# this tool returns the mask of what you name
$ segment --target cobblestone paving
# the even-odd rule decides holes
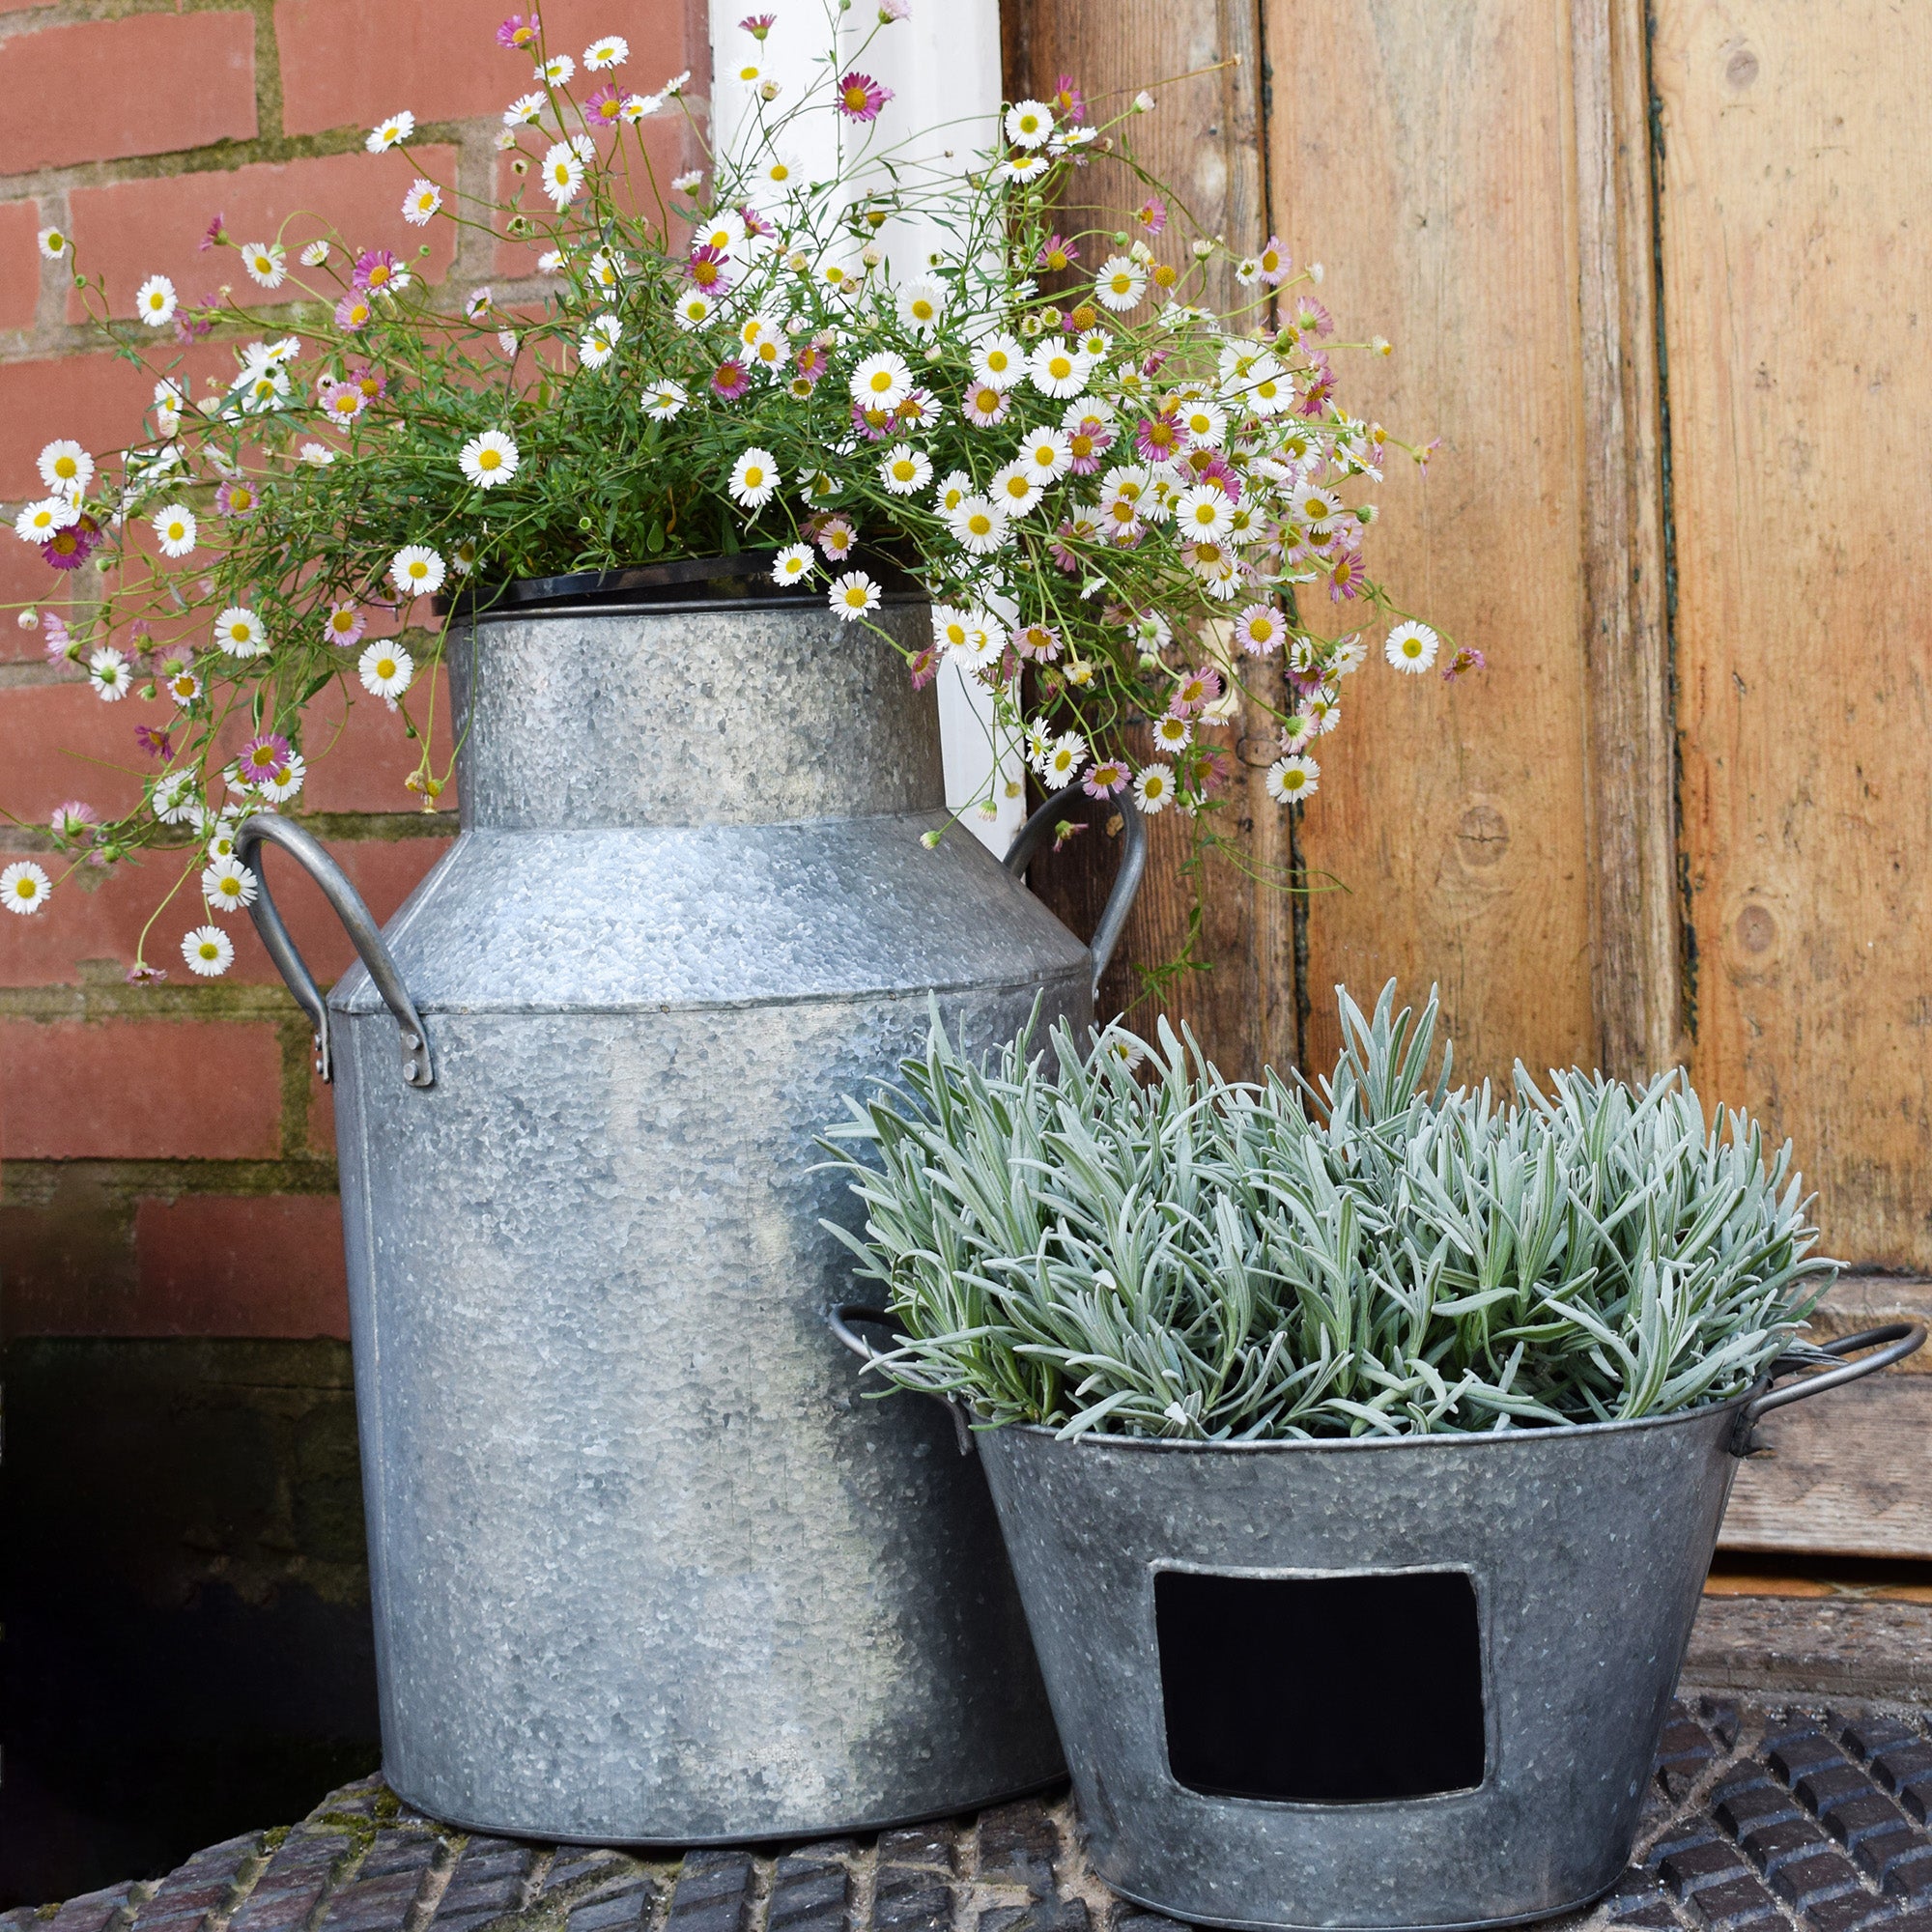
[[[1085,1866],[1067,1800],[1012,1804],[967,1820],[758,1854],[714,1849],[667,1860],[465,1834],[413,1814],[374,1778],[334,1793],[298,1825],[248,1835],[204,1851],[159,1882],[124,1885],[64,1904],[0,1914],[0,1932],[1170,1932],[1170,1921],[1115,1900]],[[1926,1712],[1893,1706],[1735,1701],[1705,1696],[1678,1704],[1666,1731],[1632,1869],[1602,1905],[1551,1926],[1551,1931],[1778,1932],[1932,1932],[1932,1734]]]

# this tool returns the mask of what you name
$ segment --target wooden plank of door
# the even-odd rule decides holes
[[[1566,0],[1481,0],[1447,10],[1433,0],[1338,0],[1318,9],[1270,4],[1264,16],[1272,102],[1269,147],[1275,223],[1297,256],[1329,265],[1321,293],[1346,341],[1382,330],[1396,345],[1389,361],[1341,355],[1343,397],[1411,440],[1444,439],[1428,475],[1392,467],[1371,545],[1373,566],[1417,613],[1488,653],[1490,669],[1456,686],[1393,672],[1376,651],[1345,692],[1343,728],[1319,742],[1322,790],[1307,807],[1300,837],[1305,857],[1347,888],[1314,896],[1308,911],[1309,1060],[1325,1067],[1339,1046],[1330,987],[1345,980],[1360,998],[1395,973],[1415,996],[1438,980],[1462,1072],[1506,1077],[1519,1054],[1534,1068],[1599,1057],[1592,1003],[1584,464],[1588,406],[1580,373],[1571,47]]]
[[[1795,1139],[1830,1250],[1857,1264],[1932,1272],[1932,1199],[1925,1150],[1932,1118],[1932,549],[1926,542],[1924,423],[1932,382],[1924,353],[1926,291],[1932,284],[1932,159],[1921,83],[1932,67],[1932,9],[1863,0],[1812,10],[1786,0],[1658,0],[1653,64],[1662,126],[1661,242],[1677,569],[1676,649],[1690,925],[1695,945],[1693,1067],[1703,1093],[1760,1110],[1772,1133]]]

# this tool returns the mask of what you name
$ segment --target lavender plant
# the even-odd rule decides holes
[[[994,146],[970,162],[883,139],[866,43],[839,58],[834,6],[826,7],[826,53],[798,99],[787,99],[764,59],[773,14],[746,19],[742,135],[713,152],[683,74],[633,92],[624,40],[604,36],[575,59],[546,43],[537,15],[505,20],[507,201],[479,201],[422,167],[402,213],[425,233],[453,222],[529,245],[535,274],[496,287],[429,288],[421,266],[299,216],[271,239],[208,238],[282,304],[271,331],[225,295],[192,302],[156,274],[126,304],[55,230],[42,237],[118,350],[156,378],[148,421],[118,453],[58,439],[41,454],[46,493],[15,525],[66,584],[91,562],[90,592],[20,611],[110,704],[131,699],[144,776],[138,809],[114,816],[73,800],[42,837],[83,878],[154,851],[170,867],[162,897],[239,914],[255,889],[227,847],[237,816],[260,804],[300,810],[311,705],[331,687],[384,702],[416,748],[408,784],[427,810],[451,777],[452,727],[434,703],[456,588],[724,552],[758,552],[772,580],[876,630],[881,552],[910,570],[934,599],[933,638],[906,665],[921,683],[950,655],[992,694],[996,734],[1053,790],[1078,780],[1103,811],[1130,787],[1143,812],[1179,808],[1207,838],[1231,761],[1217,739],[1244,698],[1266,709],[1280,737],[1267,785],[1284,806],[1317,791],[1313,743],[1339,724],[1342,680],[1363,661],[1372,623],[1398,669],[1427,671],[1442,643],[1366,573],[1373,487],[1397,440],[1342,402],[1319,264],[1295,269],[1274,236],[1236,259],[1140,167],[1130,138],[1150,93],[1096,121],[1075,86],[1003,110]],[[234,340],[233,374],[202,380],[150,353],[168,338]],[[706,165],[663,181],[644,134],[677,116]],[[60,881],[35,859],[0,870],[0,904],[31,915]],[[233,954],[219,923],[201,923],[181,943],[190,971],[217,975]],[[369,132],[370,151],[410,150],[415,124],[403,110]],[[903,31],[908,0],[884,0],[874,32]],[[1238,299],[1217,312],[1207,294],[1223,270]],[[1481,662],[1449,646],[1448,675]]]
[[[904,1063],[904,1091],[857,1102],[825,1141],[866,1211],[862,1231],[838,1230],[884,1298],[899,1342],[876,1366],[898,1387],[961,1397],[982,1424],[1042,1423],[1058,1430],[1196,1441],[1489,1431],[1658,1416],[1746,1391],[1781,1353],[1809,1353],[1798,1334],[1837,1265],[1811,1253],[1816,1241],[1788,1144],[1774,1152],[1747,1114],[1707,1115],[1681,1071],[1635,1088],[1571,1069],[1539,1086],[1519,1063],[1511,1097],[1449,1087],[1450,1049],[1432,1071],[1438,1003],[1395,1012],[1392,981],[1369,1016],[1338,990],[1345,1045],[1333,1074],[1320,1083],[1231,1084],[1163,1021],[1153,1045],[1114,1025],[1082,1051],[1064,1027],[1052,1035],[1057,1071],[1024,1036],[984,1067],[961,1056],[935,1018],[924,1057]]]

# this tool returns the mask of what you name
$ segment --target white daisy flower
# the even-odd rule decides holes
[[[1224,442],[1227,427],[1226,412],[1206,399],[1194,399],[1183,403],[1179,412],[1180,421],[1187,430],[1191,443],[1218,447]]]
[[[906,362],[895,352],[885,351],[867,357],[859,364],[850,377],[848,387],[853,400],[868,410],[894,410],[913,388],[911,372]]]
[[[156,816],[163,824],[185,823],[198,808],[199,802],[193,794],[194,773],[188,769],[168,774],[156,782],[149,802]]]
[[[945,293],[939,285],[928,281],[915,281],[902,290],[897,298],[896,310],[899,322],[919,334],[926,334],[936,329],[942,319],[945,306]]]
[[[1143,813],[1152,815],[1161,811],[1172,802],[1175,794],[1174,775],[1171,766],[1155,761],[1144,767],[1135,777],[1132,788],[1135,802]]]
[[[575,71],[575,63],[569,55],[560,53],[550,58],[534,68],[534,77],[552,88],[560,87],[568,83]]]
[[[687,330],[698,329],[710,319],[715,307],[714,301],[700,291],[693,290],[680,297],[673,313],[678,326]]]
[[[1085,388],[1090,370],[1087,358],[1076,350],[1056,339],[1048,338],[1037,344],[1028,361],[1027,374],[1034,386],[1047,396],[1063,399],[1078,396]]]
[[[193,672],[182,668],[166,680],[165,687],[179,707],[185,707],[191,704],[201,696],[203,687],[199,678]]]
[[[864,571],[852,571],[835,580],[831,587],[828,601],[831,609],[842,621],[853,622],[878,609],[881,599],[880,588]]]
[[[1065,473],[1072,461],[1071,440],[1063,429],[1044,428],[1032,432],[1022,447],[1017,460],[1025,464],[1040,485],[1050,484]]]
[[[169,558],[179,558],[189,554],[196,546],[198,535],[197,522],[192,512],[185,505],[173,504],[157,512],[152,521],[162,554]]]
[[[154,274],[142,283],[136,293],[135,300],[137,312],[145,325],[157,328],[163,327],[173,319],[177,305],[176,290],[170,279],[163,274]]]
[[[1270,798],[1284,805],[1311,796],[1319,789],[1320,767],[1314,759],[1299,753],[1290,753],[1269,766],[1265,776],[1265,787]]]
[[[56,227],[50,227],[40,230],[37,239],[40,252],[44,259],[55,260],[64,258],[71,251],[71,242],[65,232]]]
[[[668,80],[662,90],[665,95],[675,98],[681,95],[691,79],[691,71],[687,70]],[[676,186],[675,180],[671,185]]]
[[[1439,646],[1439,636],[1428,625],[1412,620],[1399,624],[1390,631],[1385,641],[1384,652],[1387,662],[1398,669],[1412,673],[1427,671],[1434,665]]]
[[[154,405],[160,433],[163,438],[172,438],[179,430],[183,412],[187,406],[186,392],[173,382],[164,379],[155,384]]]
[[[1245,287],[1252,286],[1260,280],[1263,271],[1260,260],[1255,257],[1242,257],[1237,261],[1235,271],[1236,279],[1238,284]]]
[[[299,753],[291,752],[286,763],[274,769],[270,775],[255,781],[254,789],[263,798],[272,803],[285,802],[299,792],[305,780],[305,762]]]
[[[426,179],[418,178],[412,184],[402,204],[402,214],[411,225],[425,226],[441,206],[441,190],[436,184]]]
[[[330,255],[330,244],[325,240],[318,239],[305,245],[298,258],[304,267],[318,267],[327,262]]]
[[[1055,789],[1063,788],[1076,778],[1081,767],[1086,762],[1088,749],[1084,737],[1076,731],[1069,730],[1060,735],[1050,747],[1040,768],[1042,778]]]
[[[94,461],[81,444],[70,439],[61,439],[50,442],[43,448],[38,459],[39,471],[47,489],[55,494],[77,497],[82,495],[95,470]]]
[[[218,977],[226,972],[234,957],[234,947],[227,934],[213,924],[206,924],[189,930],[183,938],[181,950],[184,960],[191,971],[202,977]]]
[[[994,473],[988,494],[1008,519],[1016,519],[1029,514],[1042,498],[1043,487],[1029,462],[1022,459],[1009,463]]]
[[[560,272],[564,266],[566,258],[562,249],[552,249],[541,252],[535,265],[539,274],[554,275]]]
[[[1336,698],[1324,692],[1319,692],[1305,700],[1305,711],[1317,735],[1325,734],[1338,728],[1342,721],[1341,707]]]
[[[1156,748],[1165,753],[1174,753],[1185,748],[1192,741],[1192,726],[1189,721],[1170,713],[1155,720],[1151,727],[1151,735]]]
[[[238,659],[249,659],[261,654],[268,649],[266,633],[259,617],[247,607],[229,607],[219,613],[214,623],[214,639],[225,654]]]
[[[1054,117],[1051,108],[1038,100],[1027,99],[1012,104],[1008,108],[1005,118],[1005,132],[1009,141],[1026,150],[1036,150],[1044,145],[1054,132]]]
[[[755,446],[743,452],[734,464],[727,486],[730,496],[742,505],[754,510],[764,506],[781,486],[781,476],[770,452]]]
[[[53,884],[44,869],[32,861],[16,861],[0,869],[0,900],[11,913],[30,915],[39,911],[50,895]]]
[[[96,650],[88,659],[88,678],[97,694],[103,701],[114,702],[124,698],[131,683],[130,664],[128,658],[115,648],[104,646]]]
[[[1259,657],[1269,656],[1282,647],[1288,638],[1288,626],[1281,612],[1270,605],[1257,602],[1243,610],[1236,623],[1236,636],[1244,651]]]
[[[200,888],[205,901],[216,912],[227,913],[244,909],[254,901],[257,892],[256,880],[251,870],[233,857],[211,862],[200,874]]]
[[[520,96],[503,110],[502,121],[506,128],[534,123],[548,103],[545,95],[532,92]]]
[[[625,97],[620,105],[618,118],[628,125],[635,125],[643,119],[659,111],[664,106],[664,97],[660,95],[645,95],[632,94]]]
[[[611,35],[595,40],[585,50],[582,63],[587,70],[600,71],[613,69],[627,59],[629,52],[628,42],[620,36]]]
[[[931,479],[932,466],[928,457],[909,443],[900,441],[888,449],[879,461],[879,472],[883,485],[889,493],[897,496],[910,496],[922,489]]]
[[[1123,313],[1135,307],[1143,299],[1147,279],[1145,270],[1127,256],[1111,256],[1100,266],[1094,286],[1094,298],[1104,307],[1116,313]]]
[[[983,338],[976,347],[974,368],[975,379],[1003,392],[1018,383],[1026,372],[1027,352],[1018,340],[1004,331]]]
[[[587,266],[587,278],[594,286],[608,294],[617,292],[629,268],[628,260],[621,251],[600,250],[592,255]]]
[[[1359,668],[1366,660],[1368,653],[1368,645],[1358,633],[1342,640],[1337,646],[1329,664],[1330,671],[1337,675],[1346,675]]]
[[[966,550],[977,554],[988,554],[1002,548],[1008,542],[1008,518],[988,497],[974,494],[964,497],[949,519],[949,526],[955,540]]]
[[[406,598],[435,594],[440,587],[445,578],[445,562],[434,548],[418,545],[410,545],[399,549],[392,559],[388,572],[399,592]]]
[[[319,442],[310,440],[302,443],[298,453],[299,461],[314,468],[327,468],[337,459],[337,452]]]
[[[1022,750],[1028,764],[1037,771],[1043,771],[1045,762],[1051,752],[1054,734],[1043,719],[1036,718],[1028,723],[1023,735]]]
[[[1191,541],[1213,541],[1227,534],[1232,526],[1233,506],[1225,494],[1212,484],[1195,485],[1182,492],[1175,506],[1176,528]]]
[[[240,251],[244,269],[252,280],[265,289],[272,290],[280,287],[286,275],[286,249],[279,243],[252,242],[243,245]]]
[[[1048,170],[1050,163],[1045,156],[1037,153],[1022,153],[1009,157],[992,172],[995,183],[1009,183],[1023,184],[1040,179]]]
[[[623,332],[621,323],[615,313],[606,312],[596,318],[581,339],[580,355],[584,366],[597,369],[611,360]]]
[[[388,699],[395,699],[408,690],[412,680],[414,666],[411,654],[389,639],[368,644],[358,660],[358,674],[363,687],[375,696]]]
[[[76,502],[65,496],[46,498],[28,505],[19,512],[14,522],[15,532],[24,542],[43,545],[58,531],[77,522],[81,513]]]
[[[547,150],[542,166],[542,180],[545,192],[559,209],[569,205],[582,190],[584,173],[583,164],[570,143],[554,143]]]
[[[512,478],[519,468],[520,456],[515,440],[502,431],[490,430],[465,442],[459,453],[459,465],[466,478],[478,489],[492,488]]]
[[[381,153],[406,142],[412,133],[415,126],[412,112],[404,110],[381,122],[370,132],[364,145],[369,153]]]
[[[804,543],[795,543],[781,549],[775,559],[771,576],[774,582],[781,586],[787,586],[803,582],[813,573],[815,566],[810,547]]]
[[[966,471],[954,469],[939,482],[935,491],[935,499],[942,514],[950,517],[958,510],[960,504],[972,491],[972,479]]]
[[[700,169],[692,169],[671,178],[669,185],[674,193],[694,193],[702,184],[704,172]],[[668,95],[675,92],[668,87],[663,91]]]
[[[644,413],[653,420],[668,421],[674,417],[687,406],[689,399],[684,387],[674,381],[666,380],[645,391],[641,405]]]

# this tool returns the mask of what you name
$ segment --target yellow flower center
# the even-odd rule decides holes
[[[379,679],[385,680],[395,676],[397,668],[394,658],[384,657],[379,660],[375,668]]]
[[[29,877],[22,877],[16,881],[15,888],[16,895],[22,899],[30,900],[36,896],[38,889],[36,882]]]
[[[479,469],[490,470],[499,468],[502,460],[499,451],[491,447],[485,447],[479,454],[477,460]]]

